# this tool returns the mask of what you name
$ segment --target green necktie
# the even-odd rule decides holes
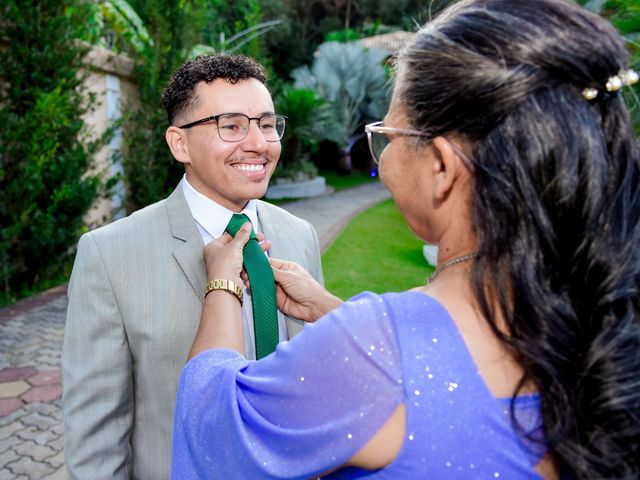
[[[244,247],[243,256],[243,263],[248,275],[251,286],[256,354],[256,358],[260,359],[275,351],[279,339],[279,335],[274,277],[271,266],[258,241],[256,234],[252,229],[250,239]],[[234,237],[243,224],[250,221],[245,214],[234,214],[225,230]]]

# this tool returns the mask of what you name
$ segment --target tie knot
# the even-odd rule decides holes
[[[243,214],[233,214],[225,230],[234,237],[242,226],[247,222],[251,223],[247,215]],[[257,238],[252,227],[251,234],[251,239],[255,239]]]

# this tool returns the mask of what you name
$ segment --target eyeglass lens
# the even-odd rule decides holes
[[[283,116],[275,114],[267,114],[263,115],[258,119],[250,118],[243,114],[225,114],[219,116],[217,123],[219,134],[222,140],[234,142],[243,140],[248,134],[250,124],[250,120],[255,120],[266,141],[275,142],[280,140],[283,136],[286,122]]]
[[[389,140],[386,134],[378,132],[370,132],[369,139],[370,148],[373,158],[376,163],[379,163],[382,155],[389,143]]]

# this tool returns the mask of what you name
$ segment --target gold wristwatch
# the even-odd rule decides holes
[[[207,283],[205,290],[205,298],[211,291],[218,290],[223,290],[227,291],[235,296],[239,301],[242,306],[243,299],[243,290],[241,286],[236,284],[232,281],[225,279],[213,279]]]

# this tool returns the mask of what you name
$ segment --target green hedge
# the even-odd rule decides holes
[[[95,99],[87,94],[80,71],[87,48],[79,39],[87,36],[80,29],[87,14],[86,3],[78,2],[71,8],[58,1],[21,2],[10,0],[0,9],[0,38],[11,40],[2,51],[2,68],[0,72],[0,271],[1,278],[0,303],[12,300],[22,291],[28,291],[38,284],[63,275],[69,264],[75,244],[83,228],[83,217],[100,192],[101,183],[97,174],[89,174],[95,152],[108,141],[108,133],[100,137],[91,136],[81,117],[95,106]]]

